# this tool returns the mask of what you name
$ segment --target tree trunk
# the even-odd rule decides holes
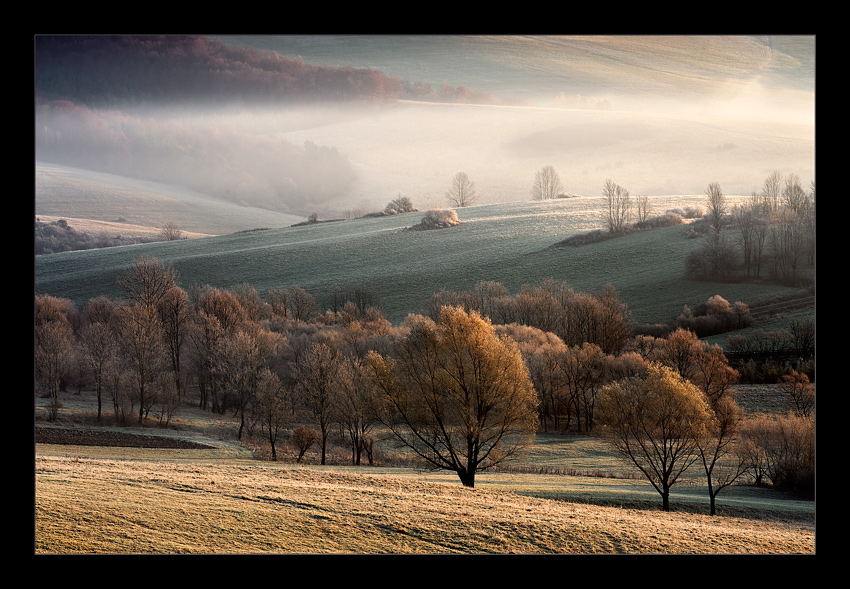
[[[474,483],[475,475],[474,471],[458,470],[456,471],[464,487],[474,488]]]

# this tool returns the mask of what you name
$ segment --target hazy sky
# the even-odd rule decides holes
[[[814,37],[566,37],[350,36],[284,36],[167,40],[113,69],[77,72],[56,55],[36,61],[37,81],[52,90],[37,102],[36,160],[158,181],[304,216],[315,210],[328,217],[348,208],[378,209],[400,193],[410,197],[419,208],[442,204],[453,174],[464,170],[475,183],[483,202],[527,200],[536,170],[552,164],[570,193],[595,196],[609,178],[636,194],[701,194],[710,182],[718,182],[727,194],[750,194],[772,170],[797,174],[805,187],[814,180]],[[291,73],[293,63],[329,68],[311,71],[310,85],[323,83],[332,68],[348,68],[346,90],[384,96],[396,91],[398,80],[453,96],[453,101],[429,101],[408,92],[389,102],[297,100],[284,103],[247,97],[247,88],[291,89],[281,79]],[[210,105],[207,98],[242,87],[244,94]],[[266,53],[241,54],[221,50],[216,41],[228,48],[254,48]],[[141,98],[127,89],[135,85],[157,88]],[[87,94],[69,88],[88,80]],[[130,79],[130,63],[145,65]],[[159,73],[165,62],[174,71]]]

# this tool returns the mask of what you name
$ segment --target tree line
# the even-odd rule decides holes
[[[394,327],[360,288],[338,290],[332,308],[321,311],[312,296],[300,287],[270,291],[263,297],[248,283],[227,290],[210,286],[181,287],[173,267],[151,258],[141,258],[118,277],[124,299],[93,298],[79,309],[68,300],[42,295],[35,296],[35,380],[48,399],[51,419],[60,412],[59,390],[65,386],[89,386],[97,393],[99,422],[110,409],[117,424],[142,424],[152,419],[164,427],[183,404],[191,402],[206,411],[238,417],[237,438],[256,433],[267,440],[273,460],[285,431],[300,457],[315,443],[325,464],[332,435],[346,441],[352,464],[374,463],[375,442],[384,434],[431,466],[455,472],[464,485],[474,486],[475,474],[516,457],[538,431],[573,431],[606,436],[617,447],[652,429],[647,421],[630,433],[617,432],[615,425],[628,423],[611,408],[618,395],[637,395],[649,386],[657,403],[659,391],[682,391],[698,399],[682,406],[701,409],[686,419],[695,429],[674,432],[677,439],[694,438],[675,462],[691,464],[700,456],[711,480],[734,455],[741,461],[732,481],[757,470],[775,485],[785,480],[770,465],[788,460],[768,457],[763,441],[756,450],[744,452],[745,420],[733,393],[739,372],[730,367],[720,346],[709,346],[683,327],[664,337],[633,335],[625,306],[610,286],[597,293],[579,293],[553,279],[510,296],[499,283],[481,282],[468,292],[437,292],[422,311]],[[676,480],[666,464],[648,466],[633,455],[634,464],[648,477],[659,468],[662,498]],[[794,392],[802,399],[814,391],[805,375],[796,374]],[[634,408],[647,401],[638,395],[626,404]],[[646,410],[636,420],[659,412]]]
[[[706,190],[707,214],[702,221],[691,226],[693,233],[704,235],[704,244],[689,256],[686,263],[686,272],[693,277],[717,280],[770,278],[781,283],[795,285],[812,285],[814,280],[812,268],[815,263],[815,187],[812,181],[809,191],[804,190],[797,174],[784,175],[774,171],[764,181],[760,191],[753,191],[746,202],[731,206],[718,183],[710,183]]]

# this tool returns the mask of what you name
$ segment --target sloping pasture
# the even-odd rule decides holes
[[[698,305],[717,293],[731,302],[741,300],[751,305],[797,291],[772,285],[728,284],[689,281],[684,278],[684,259],[701,241],[684,237],[684,226],[655,230],[578,248],[549,248],[568,236],[601,227],[602,200],[595,196],[544,202],[525,202],[471,207],[458,210],[461,225],[436,231],[408,231],[422,217],[418,213],[243,232],[215,237],[40,256],[35,259],[35,291],[71,299],[79,305],[100,294],[120,298],[117,276],[143,254],[174,265],[184,288],[198,283],[227,288],[248,282],[262,294],[273,289],[302,286],[325,307],[334,288],[357,284],[373,291],[388,319],[399,323],[408,313],[419,312],[430,296],[441,289],[464,290],[485,279],[503,283],[513,294],[527,284],[537,284],[548,277],[563,281],[578,291],[594,291],[613,284],[637,322],[663,321],[680,313],[684,305]],[[701,203],[703,196],[652,198],[654,213]]]

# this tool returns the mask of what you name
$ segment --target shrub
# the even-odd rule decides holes
[[[398,197],[387,204],[384,210],[384,215],[394,215],[417,211],[409,197],[399,195]]]
[[[761,414],[746,420],[742,428],[742,449],[753,464],[757,483],[761,482],[763,477],[768,478],[776,489],[807,497],[814,497],[815,458],[814,418],[800,417],[791,414],[774,417]]]
[[[460,224],[456,211],[449,209],[444,209],[442,210],[430,210],[426,212],[419,224],[412,227],[415,230],[426,230],[446,228]]]
[[[320,441],[321,435],[318,431],[304,426],[300,426],[292,431],[291,442],[297,453],[297,458],[296,462],[300,463],[309,448]]]

